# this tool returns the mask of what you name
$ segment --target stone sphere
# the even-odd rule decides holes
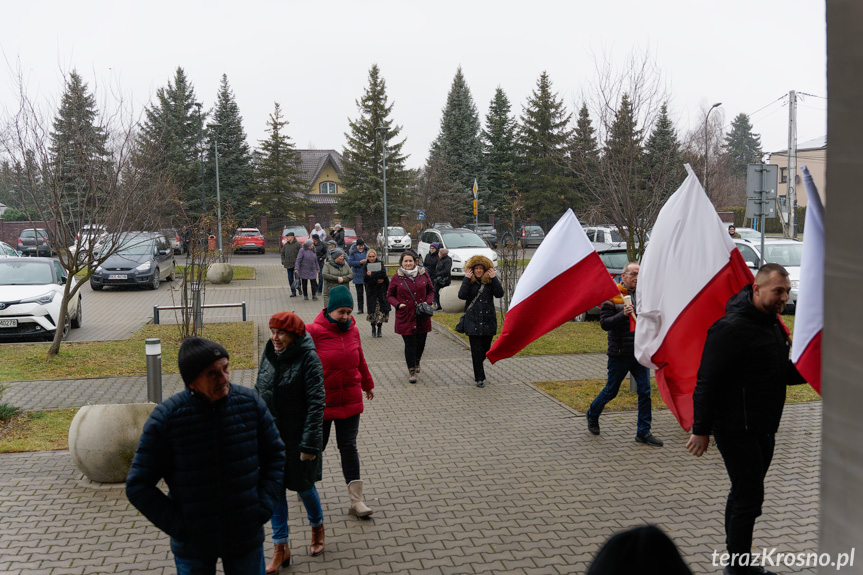
[[[440,292],[440,303],[445,313],[464,313],[466,302],[458,298],[458,292],[461,286],[461,277],[453,277],[452,279],[453,283],[450,285],[443,288]]]
[[[70,426],[68,440],[70,454],[74,463],[83,474],[92,481],[102,483],[117,483],[125,481],[145,423],[155,406],[154,403],[90,405],[79,408]]]
[[[226,284],[230,283],[233,277],[233,268],[231,264],[225,263],[213,263],[208,267],[207,278],[212,284]]]

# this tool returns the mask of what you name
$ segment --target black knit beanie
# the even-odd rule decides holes
[[[178,352],[178,365],[181,376],[187,386],[196,379],[198,375],[213,363],[222,358],[230,359],[226,349],[218,343],[198,337],[191,337],[183,341]]]

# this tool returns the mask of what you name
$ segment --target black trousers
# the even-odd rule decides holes
[[[714,432],[716,444],[724,460],[731,483],[725,513],[726,546],[730,553],[747,554],[751,551],[755,521],[761,514],[764,497],[764,480],[774,453],[775,439],[773,433],[732,433]]]
[[[489,350],[491,346],[493,337],[492,335],[468,335],[469,339],[471,351],[471,355],[475,381],[485,380],[484,363],[486,358],[486,354]]]
[[[337,447],[340,455],[341,465],[346,483],[361,479],[360,470],[360,465],[356,441],[358,433],[360,418],[360,413],[345,419],[329,420],[323,420],[323,444],[322,451],[326,449],[331,431],[331,424],[335,423]]]
[[[421,360],[425,346],[427,336],[426,332],[409,335],[402,335],[405,346],[405,358],[408,369],[415,368]]]
[[[308,297],[309,292],[308,291],[308,283],[311,282],[311,291],[313,296],[316,295],[317,289],[317,280],[313,279],[309,280],[305,279],[301,279],[302,291],[304,297]]]
[[[364,305],[364,288],[365,288],[364,284],[354,284],[357,293],[356,304],[359,313],[363,313]]]

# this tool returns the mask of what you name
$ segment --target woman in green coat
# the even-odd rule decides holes
[[[323,552],[324,546],[323,512],[315,484],[321,477],[322,426],[325,401],[322,366],[311,337],[306,331],[305,325],[301,318],[292,312],[280,312],[271,317],[269,323],[271,335],[263,353],[255,386],[275,420],[281,437],[285,444],[287,458],[284,476],[284,488],[297,492],[304,504],[312,530],[310,554],[314,556]],[[290,564],[288,521],[288,506],[283,489],[271,520],[275,548],[273,558],[266,568],[267,575],[278,573],[280,568]]]

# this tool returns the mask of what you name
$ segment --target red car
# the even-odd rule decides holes
[[[293,232],[296,240],[302,244],[309,238],[309,233],[303,225],[286,225],[283,229],[280,242],[280,246],[283,246],[287,241],[287,235],[289,232]]]
[[[353,228],[343,228],[345,235],[344,234],[345,249],[349,250],[352,245],[358,240],[356,232]]]
[[[235,254],[242,251],[253,251],[261,254],[265,253],[264,238],[259,229],[255,228],[238,228],[233,240],[233,250]]]

